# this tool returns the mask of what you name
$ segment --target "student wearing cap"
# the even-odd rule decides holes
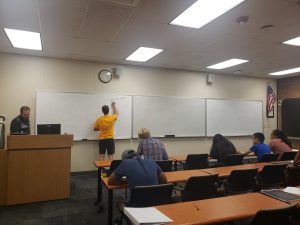
[[[113,173],[109,176],[108,180],[108,184],[119,184],[123,182],[122,177],[125,177],[130,189],[134,188],[136,186],[140,186],[155,185],[167,182],[166,176],[158,165],[153,160],[149,159],[144,159],[140,156],[133,150],[129,150],[126,154],[122,154],[124,158],[122,162]]]

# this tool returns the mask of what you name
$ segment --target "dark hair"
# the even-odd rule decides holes
[[[22,106],[20,109],[20,114],[21,114],[25,111],[29,110],[30,112],[30,108],[27,106]]]
[[[122,156],[122,160],[128,159],[132,159],[136,157],[137,157],[137,152],[136,154],[135,150],[131,149],[128,149],[123,152],[121,158]]]
[[[227,155],[232,154],[237,154],[237,152],[235,146],[230,141],[220,134],[216,134],[213,138],[213,141],[210,153],[210,156],[217,159],[219,161],[217,162],[223,163]]]
[[[107,115],[109,113],[109,109],[108,105],[104,105],[103,107],[102,105],[102,111],[104,115]]]
[[[281,130],[275,129],[274,129],[271,134],[274,136],[275,136],[285,143],[291,148],[292,148],[292,144],[290,140],[288,138]]]
[[[255,138],[259,140],[261,144],[262,143],[263,143],[265,139],[265,137],[263,133],[257,132],[258,133],[254,133],[253,136]]]

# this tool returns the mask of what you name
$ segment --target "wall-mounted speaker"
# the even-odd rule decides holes
[[[208,74],[207,77],[207,83],[212,84],[214,81],[215,75],[213,74]]]
[[[121,76],[122,72],[122,70],[120,66],[116,66],[118,67],[113,68],[113,72],[114,76],[119,77]]]

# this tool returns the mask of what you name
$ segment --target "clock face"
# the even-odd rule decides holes
[[[99,80],[104,83],[107,83],[111,81],[112,79],[112,73],[110,71],[106,70],[101,70],[98,75]]]

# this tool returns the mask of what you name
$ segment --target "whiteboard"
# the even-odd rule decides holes
[[[195,98],[162,97],[140,96],[133,96],[133,137],[137,137],[138,130],[143,127],[150,129],[151,136],[156,137],[163,137],[166,135],[175,135],[175,137],[194,137],[205,136],[205,99]]]
[[[132,96],[102,95],[98,94],[76,93],[40,91],[36,93],[36,124],[61,124],[61,132],[75,135],[74,136],[74,140],[80,140],[85,139],[92,140],[97,139],[98,132],[93,131],[93,125],[96,120],[96,118],[103,115],[102,110],[102,105],[111,105],[112,101],[115,101],[119,112],[119,117],[115,124],[115,139],[126,139],[131,138],[132,124]]]
[[[229,136],[234,136],[251,135],[256,132],[262,132],[263,116],[263,106],[262,101],[240,100],[231,100],[211,99],[207,99],[207,136],[213,136],[218,133]]]

